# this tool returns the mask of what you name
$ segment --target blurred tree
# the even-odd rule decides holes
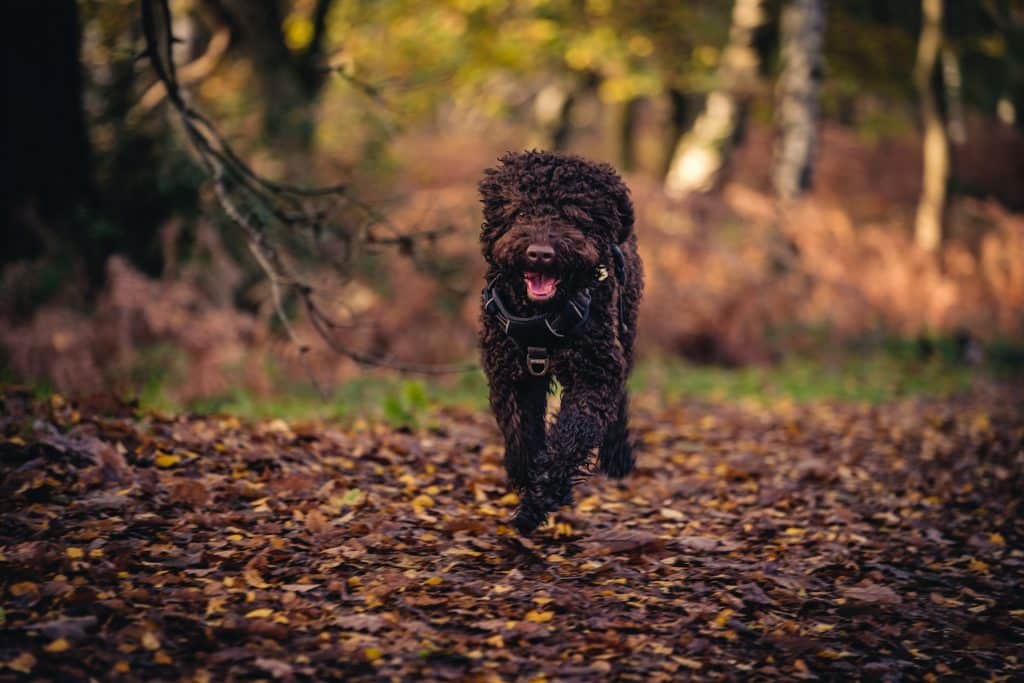
[[[950,160],[949,143],[938,90],[942,79],[936,74],[936,66],[943,41],[943,0],[922,0],[922,24],[914,73],[914,79],[919,98],[921,118],[924,131],[922,192],[918,204],[915,222],[915,241],[920,248],[927,251],[936,251],[941,245],[950,171]]]
[[[5,105],[7,118],[4,125],[4,208],[7,237],[0,263],[47,254],[51,256],[63,245],[73,244],[80,250],[90,250],[90,244],[76,228],[75,214],[91,193],[92,159],[83,110],[83,88],[79,57],[81,42],[81,27],[76,0],[64,0],[42,3],[32,0],[13,0],[4,5]]]
[[[612,136],[615,143],[614,158],[619,169],[625,172],[632,172],[636,165],[636,148],[637,118],[642,99],[634,96],[624,101],[617,103],[612,110],[611,122],[612,126]]]
[[[316,0],[309,14],[305,15],[281,0],[201,0],[209,19],[230,25],[232,32],[232,48],[249,61],[262,103],[263,132],[271,142],[280,145],[279,151],[286,155],[305,155],[313,144],[315,125],[315,105],[330,70],[324,60],[324,46],[332,0]]]
[[[813,156],[816,150],[820,87],[823,76],[824,9],[822,0],[792,0],[782,12],[780,53],[782,68],[778,82],[775,115],[778,131],[775,165],[773,179],[776,193],[783,199],[792,199],[810,187],[813,168]]]
[[[757,34],[767,26],[769,19],[765,0],[734,0],[728,44],[722,54],[716,74],[716,88],[709,93],[703,112],[699,115],[690,131],[686,133],[678,143],[665,182],[665,190],[670,196],[680,198],[692,192],[708,192],[717,188],[729,156],[745,121],[750,100],[757,86],[761,60],[756,45]]]
[[[533,138],[529,146],[556,151],[566,150],[571,130],[571,118],[574,106],[579,96],[578,89],[574,84],[567,84],[559,78],[541,88],[535,97],[533,103],[533,113],[534,127]]]

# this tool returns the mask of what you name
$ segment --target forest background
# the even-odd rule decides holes
[[[955,392],[979,378],[1019,373],[1024,311],[1024,8],[1010,0],[947,2],[764,0],[661,2],[454,0],[446,2],[319,0],[177,0],[170,3],[174,61],[186,102],[210,121],[253,173],[279,183],[341,187],[333,196],[296,203],[305,220],[267,220],[264,238],[292,280],[268,278],[245,230],[231,220],[149,58],[137,4],[126,0],[15,2],[9,8],[5,210],[9,236],[0,261],[0,357],[5,381],[77,394],[113,391],[153,407],[380,416],[407,423],[434,402],[483,405],[485,390],[478,370],[412,380],[364,364],[449,366],[473,361],[483,264],[478,252],[477,178],[503,151],[534,147],[569,151],[615,164],[632,187],[647,282],[639,343],[643,360],[635,382],[659,400],[679,395],[815,398],[821,396],[877,401],[915,391]],[[307,294],[333,322],[326,336],[311,318]]]

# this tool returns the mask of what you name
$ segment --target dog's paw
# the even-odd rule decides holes
[[[630,443],[623,443],[617,448],[609,452],[602,451],[599,455],[599,470],[610,478],[619,479],[626,477],[635,469],[635,457]]]
[[[511,520],[512,526],[522,535],[529,535],[539,527],[547,519],[547,511],[530,497],[523,499],[513,516]]]

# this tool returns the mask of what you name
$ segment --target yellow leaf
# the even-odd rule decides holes
[[[273,614],[273,610],[269,608],[258,608],[249,612],[244,616],[247,618],[265,618],[269,617]]]
[[[34,582],[28,581],[24,581],[22,582],[15,583],[10,586],[10,592],[13,597],[20,597],[20,596],[37,590],[37,586]]]
[[[989,565],[983,561],[972,558],[969,564],[969,570],[981,573],[987,573],[989,570]]]
[[[367,660],[371,661],[375,661],[383,656],[383,652],[380,648],[374,647],[368,647],[363,650],[363,653]]]
[[[531,610],[526,614],[525,619],[535,623],[545,623],[551,621],[554,615],[554,613],[550,611],[543,611]]]
[[[254,588],[269,588],[271,585],[266,583],[255,569],[250,568],[244,571],[243,575],[248,585]]]
[[[503,505],[512,506],[519,504],[520,500],[519,496],[515,492],[511,492],[501,497],[498,502]]]
[[[80,559],[84,557],[84,551],[80,548],[75,547],[71,547],[66,549],[66,553],[69,558],[76,559]]]
[[[725,608],[718,614],[712,622],[712,625],[716,628],[723,629],[734,613],[734,610],[729,608]]]
[[[161,453],[156,454],[154,461],[155,465],[160,468],[170,468],[180,463],[181,457],[175,454]]]
[[[21,654],[17,657],[7,662],[6,666],[11,669],[18,672],[28,674],[34,667],[36,663],[36,658],[30,653],[26,652]]]
[[[554,600],[550,597],[544,596],[538,596],[531,599],[536,605],[542,606],[550,603]]]
[[[425,583],[426,585],[435,586],[440,584],[443,582],[443,578],[439,576],[433,576],[426,580]]]
[[[663,508],[660,511],[661,516],[665,518],[672,521],[680,521],[684,519],[684,514],[674,509],[668,508]]]
[[[412,501],[413,506],[417,507],[426,508],[430,508],[434,506],[435,502],[429,495],[422,494],[415,497]]]
[[[158,664],[165,665],[169,665],[173,663],[172,659],[165,651],[159,651],[154,654],[154,662]]]
[[[155,651],[159,649],[160,645],[160,641],[156,635],[150,631],[146,631],[141,638],[141,642],[144,648],[151,651]]]
[[[999,533],[994,533],[990,535],[989,540],[992,543],[996,545],[1005,545],[1005,540],[1003,536]]]
[[[495,648],[502,649],[505,647],[504,640],[500,634],[497,634],[486,639],[485,642]]]
[[[503,594],[512,591],[513,587],[509,585],[503,584],[497,584],[492,587],[492,591],[497,594]]]
[[[824,633],[832,630],[836,626],[832,624],[817,623],[813,626],[813,630],[818,633]]]
[[[793,527],[789,527],[784,531],[785,535],[792,536],[801,536],[805,534],[806,530],[802,528]]]
[[[226,602],[226,598],[220,597],[214,597],[209,600],[205,613],[205,616],[209,616],[216,613],[224,611],[224,606]]]
[[[692,670],[697,670],[701,669],[703,665],[700,661],[679,656],[673,656],[672,660],[681,665]]]
[[[59,653],[70,649],[70,643],[65,638],[61,637],[51,642],[44,648],[46,652],[53,653]]]

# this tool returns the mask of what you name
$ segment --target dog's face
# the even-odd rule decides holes
[[[633,225],[632,205],[625,185],[610,166],[589,162],[579,157],[532,151],[502,156],[498,167],[487,170],[480,186],[485,218],[481,238],[484,256],[502,278],[530,301],[541,305],[562,299],[590,282],[599,263],[608,257],[612,244],[622,243],[629,235]]]
[[[556,216],[532,216],[523,215],[516,218],[510,227],[494,242],[492,250],[493,262],[506,278],[521,279],[527,298],[536,303],[551,301],[560,293],[568,294],[597,267],[599,256],[599,247],[594,238],[572,222]]]

